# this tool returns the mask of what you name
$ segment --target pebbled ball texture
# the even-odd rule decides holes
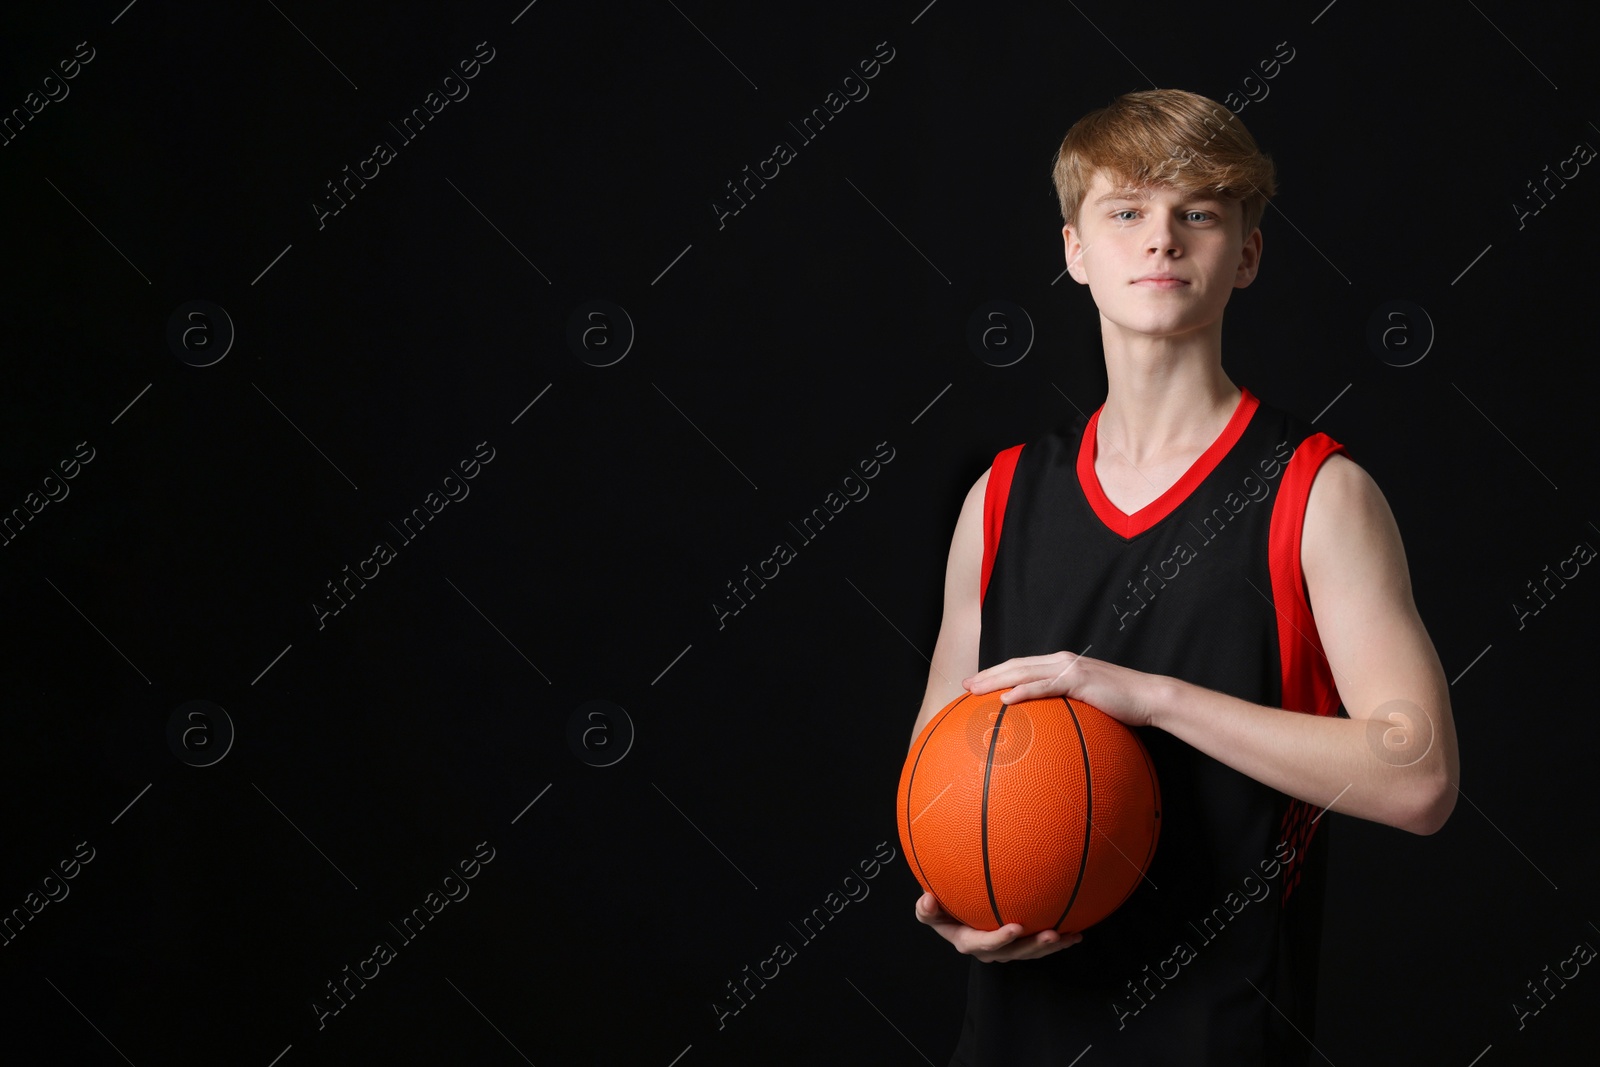
[[[1053,697],[1003,705],[1000,692],[962,695],[935,714],[913,743],[901,774],[897,802],[899,833],[912,872],[952,917],[979,930],[992,930],[1019,922],[1027,935],[1046,929],[1078,933],[1109,915],[1129,896],[1149,867],[1160,833],[1160,791],[1147,750],[1132,729],[1082,701]]]

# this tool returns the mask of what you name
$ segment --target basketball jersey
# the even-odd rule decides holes
[[[1190,682],[1255,703],[1318,715],[1337,714],[1339,701],[1311,612],[1298,554],[1306,501],[1318,465],[1343,446],[1243,389],[1236,410],[1222,433],[1171,488],[1130,516],[1107,499],[1093,470],[1099,409],[995,456],[986,488],[979,667],[1014,658],[1067,651]],[[1092,1046],[1084,1065],[1251,1065],[1307,1062],[1312,1031],[1325,833],[1317,836],[1319,809],[1266,786],[1154,727],[1138,728],[1156,770],[1162,802],[1160,840],[1147,875],[1116,913],[1085,931],[1082,941],[1038,960],[970,964],[966,1016],[953,1064],[965,1067],[1067,1065]]]

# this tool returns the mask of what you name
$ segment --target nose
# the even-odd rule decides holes
[[[1182,251],[1172,212],[1165,208],[1152,208],[1149,215],[1150,223],[1146,237],[1147,251],[1156,254],[1166,253],[1174,256],[1181,255]]]

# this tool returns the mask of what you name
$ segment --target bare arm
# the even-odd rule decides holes
[[[1262,707],[1183,683],[1155,714],[1154,723],[1231,766],[1275,788],[1318,805],[1336,804],[1341,812],[1421,834],[1438,831],[1453,809],[1460,768],[1448,688],[1438,656],[1416,609],[1400,534],[1381,491],[1362,468],[1337,453],[1320,467],[1308,498],[1302,542],[1302,566],[1318,632],[1349,720],[1316,717]]]
[[[1293,797],[1423,835],[1438,831],[1454,807],[1460,765],[1447,686],[1437,654],[1415,608],[1399,532],[1381,492],[1359,465],[1336,453],[1319,468],[1307,501],[1301,551],[1307,594],[1341,702],[1350,718],[1322,717],[1257,704],[1175,678],[1149,674],[1068,652],[1009,660],[964,680],[975,693],[1010,687],[1006,702],[1059,694],[1083,700],[1132,725],[1155,725],[1229,766]]]
[[[989,474],[986,470],[967,494],[955,527],[946,571],[943,616],[931,663],[926,691],[910,737],[912,742],[938,711],[966,691],[961,682],[978,671],[981,624],[981,580],[984,503]],[[1045,956],[1080,941],[1081,934],[1061,934],[1049,929],[1023,938],[1021,924],[1008,924],[995,931],[980,931],[960,923],[944,911],[932,893],[926,893],[916,901],[915,912],[918,920],[934,929],[960,952],[988,963]]]
[[[966,692],[960,681],[978,670],[981,621],[980,587],[983,545],[984,501],[989,474],[987,469],[967,493],[955,527],[946,569],[943,615],[931,662],[925,694],[910,737],[912,742],[936,712]]]

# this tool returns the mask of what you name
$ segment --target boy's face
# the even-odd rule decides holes
[[[1062,227],[1068,268],[1075,280],[1088,286],[1104,321],[1126,332],[1153,337],[1175,337],[1211,328],[1219,321],[1233,289],[1246,287],[1254,279],[1259,265],[1262,241],[1259,228],[1246,239],[1241,232],[1240,202],[1217,198],[1205,193],[1184,194],[1169,186],[1158,185],[1138,190],[1116,189],[1104,170],[1097,170],[1079,212],[1077,227]],[[1154,273],[1169,276],[1167,281],[1145,280]]]

